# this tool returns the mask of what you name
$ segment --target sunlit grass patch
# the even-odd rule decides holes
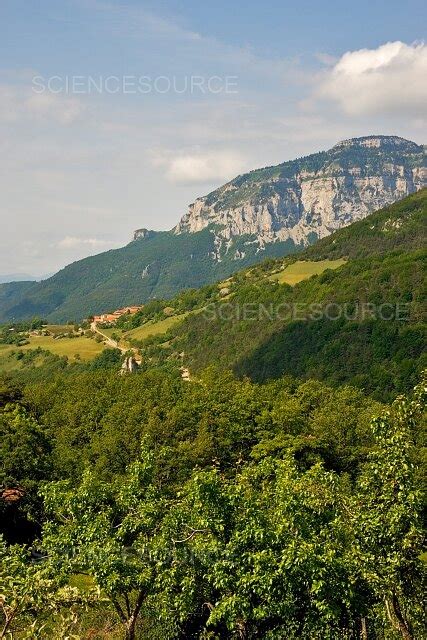
[[[62,338],[55,338],[51,336],[29,336],[29,344],[24,345],[18,349],[25,351],[35,349],[39,347],[59,356],[65,356],[72,360],[78,354],[81,360],[90,360],[100,353],[105,348],[102,343],[98,343],[94,340],[88,337]]]
[[[49,324],[43,327],[43,328],[51,334],[51,335],[56,336],[61,334],[72,333],[74,329],[73,325],[63,325]]]
[[[345,259],[340,258],[336,260],[308,261],[297,261],[289,265],[279,273],[276,273],[270,276],[270,280],[275,280],[282,284],[288,284],[292,286],[314,275],[320,274],[327,269],[335,269],[346,263]]]
[[[151,336],[154,336],[166,333],[170,328],[184,319],[189,313],[184,313],[154,322],[149,322],[128,332],[123,335],[123,339],[127,340],[131,339],[136,340],[143,340]]]

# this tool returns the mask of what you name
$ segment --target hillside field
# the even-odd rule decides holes
[[[166,333],[169,329],[178,323],[186,317],[189,313],[185,313],[174,316],[152,323],[146,323],[141,326],[131,330],[122,335],[122,339],[125,341],[130,339],[135,340],[143,340],[149,337]]]
[[[281,284],[285,283],[292,286],[315,275],[319,275],[328,269],[336,269],[346,263],[345,259],[341,258],[336,260],[306,261],[299,260],[289,265],[281,271],[270,276],[270,279],[277,281]]]
[[[51,336],[30,336],[28,344],[21,346],[0,344],[0,366],[2,370],[10,370],[13,366],[14,361],[10,362],[9,356],[11,352],[24,351],[40,348],[59,356],[66,356],[71,362],[78,353],[82,361],[87,361],[92,359],[97,355],[102,352],[105,347],[102,343],[99,343],[92,339],[86,337],[66,338],[56,339]]]

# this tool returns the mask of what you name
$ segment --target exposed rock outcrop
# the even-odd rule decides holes
[[[357,220],[426,186],[427,178],[424,147],[396,136],[370,136],[342,141],[329,150],[276,166],[254,171],[236,178],[222,187],[194,202],[174,230],[176,234],[197,232],[211,225],[215,234],[218,251],[214,259],[220,259],[221,252],[230,248],[230,239],[247,235],[255,236],[260,248],[267,243],[290,240],[299,245],[305,245]],[[235,252],[235,260],[245,253],[240,250]]]
[[[129,356],[127,357],[126,357],[121,367],[120,371],[120,375],[124,375],[130,373],[134,373],[136,372],[138,368],[138,364],[136,360],[133,356]]]
[[[147,239],[153,236],[155,232],[147,229],[146,228],[142,228],[134,231],[133,236],[133,240]]]

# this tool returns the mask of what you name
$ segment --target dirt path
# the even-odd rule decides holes
[[[90,326],[92,331],[96,333],[101,336],[104,340],[106,345],[110,346],[110,347],[119,349],[122,353],[125,353],[130,350],[129,348],[125,348],[120,346],[118,342],[114,340],[110,337],[103,333],[102,332],[97,326],[96,322],[92,322]]]
[[[93,332],[94,332],[101,336],[104,340],[106,345],[110,346],[110,347],[119,349],[123,355],[129,351],[133,351],[135,355],[135,360],[138,364],[142,363],[137,349],[129,347],[127,348],[121,347],[118,342],[114,340],[110,337],[103,333],[97,326],[95,320],[90,326]],[[184,380],[189,381],[190,379],[190,373],[188,369],[182,366],[181,371],[181,376]]]

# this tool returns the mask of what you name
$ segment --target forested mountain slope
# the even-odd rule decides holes
[[[223,300],[203,299],[204,311],[191,314],[169,332],[167,347],[159,349],[157,356],[165,359],[165,354],[184,353],[184,365],[195,374],[211,363],[233,368],[238,374],[260,381],[286,374],[323,379],[335,384],[349,382],[383,398],[391,396],[410,387],[415,381],[422,366],[425,341],[426,251],[427,189],[381,210],[317,243],[298,256],[268,262],[237,274],[221,285],[226,288],[227,296]],[[291,263],[344,258],[346,263],[334,270],[329,269],[293,286],[278,283]],[[143,314],[134,318],[133,323],[146,320]],[[177,304],[172,300],[168,304],[172,307]]]
[[[144,302],[153,297],[170,297],[183,288],[196,287],[226,277],[240,268],[270,256],[284,255],[298,250],[293,243],[279,242],[268,245],[261,254],[257,253],[256,246],[246,251],[246,255],[237,261],[232,254],[219,261],[212,258],[215,248],[214,235],[207,229],[198,233],[177,235],[170,232],[152,233],[149,238],[135,240],[123,248],[113,250],[72,263],[47,280],[21,289],[22,295],[15,295],[9,299],[0,296],[0,322],[38,316],[54,321],[64,322],[111,310],[125,305]],[[0,294],[11,286],[0,284]],[[236,250],[247,239],[243,237],[236,246]]]
[[[150,299],[170,297],[183,289],[214,282],[268,257],[277,257],[292,254],[334,231],[363,218],[375,209],[398,200],[426,185],[425,153],[422,146],[395,136],[370,136],[341,142],[329,150],[239,176],[193,204],[173,231],[165,232],[137,231],[133,242],[122,248],[110,251],[75,262],[45,281],[13,288],[13,296],[8,285],[0,285],[0,322],[38,316],[63,322],[111,310],[127,304],[143,303]]]
[[[238,637],[300,640],[362,638],[368,633],[379,638],[421,638],[425,636],[422,493],[424,487],[426,379],[409,395],[384,408],[377,400],[389,400],[417,379],[425,340],[423,320],[426,198],[425,190],[373,215],[301,254],[253,266],[220,283],[182,292],[170,300],[153,300],[134,316],[123,316],[114,329],[155,327],[159,320],[176,319],[175,327],[140,343],[142,364],[134,374],[118,375],[121,355],[109,348],[97,362],[48,362],[0,377],[0,534],[0,580],[5,584],[2,621],[14,636],[52,638],[105,636],[113,640],[207,638],[234,639]],[[374,313],[385,303],[395,311],[402,305],[406,315],[386,318],[308,318],[313,302],[322,311],[329,302],[338,310],[347,303],[350,314],[363,303]],[[297,303],[302,320],[277,314],[278,309],[292,310]],[[306,278],[291,287],[285,280],[299,271]],[[190,366],[190,382],[181,378],[182,366]],[[404,632],[395,633],[398,619]]]

